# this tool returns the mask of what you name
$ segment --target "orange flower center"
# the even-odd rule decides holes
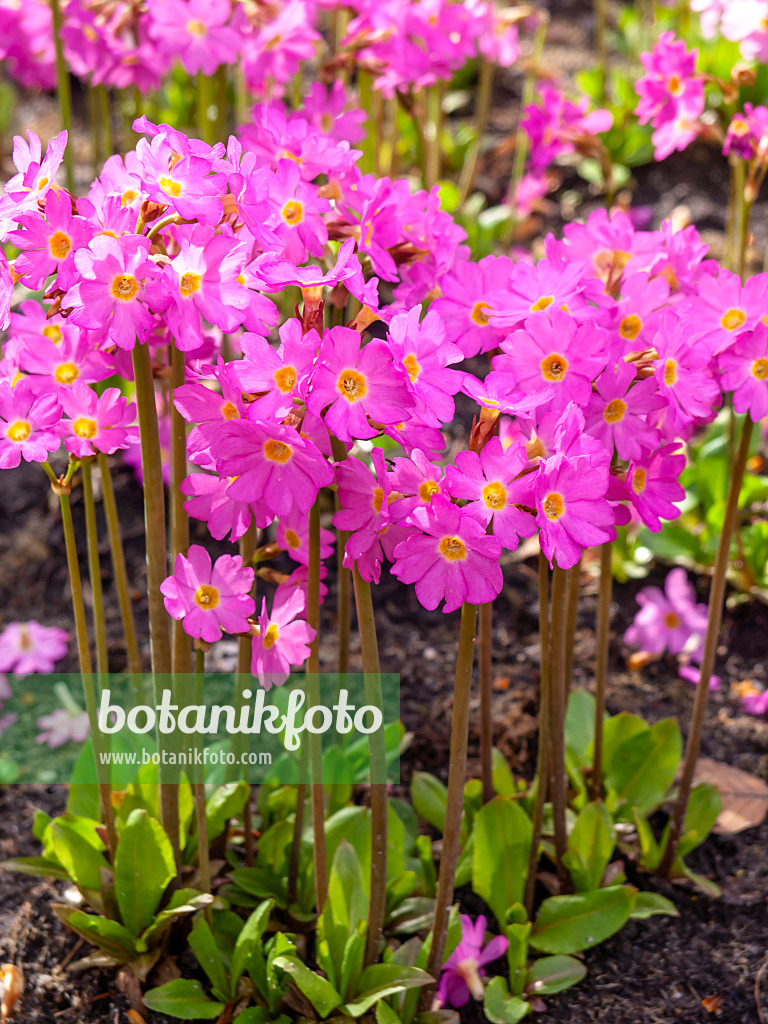
[[[466,547],[459,537],[446,536],[440,541],[439,548],[440,554],[447,560],[451,562],[466,559]]]
[[[300,538],[294,530],[290,529],[286,530],[285,537],[286,542],[291,549],[296,549],[300,548],[301,544]]]
[[[176,198],[180,196],[182,191],[182,184],[169,177],[164,177],[160,179],[160,185],[163,191],[170,197]]]
[[[72,362],[57,365],[54,376],[57,383],[67,386],[72,384],[79,376],[79,370]]]
[[[181,295],[186,298],[190,295],[199,291],[201,283],[201,275],[188,272],[182,275],[179,282],[179,287]]]
[[[63,335],[61,329],[58,325],[50,325],[43,328],[42,333],[45,336],[56,345],[60,343]]]
[[[226,420],[231,420],[239,417],[238,411],[234,404],[230,401],[227,401],[222,407],[221,413]]]
[[[639,494],[645,489],[646,484],[647,470],[639,468],[634,471],[632,482],[632,486],[634,491]]]
[[[499,510],[504,508],[507,502],[507,493],[504,487],[498,482],[494,482],[483,487],[482,497],[486,507],[492,510]]]
[[[49,241],[49,248],[52,256],[56,259],[63,260],[68,254],[73,246],[70,239],[64,232],[59,231],[52,235]]]
[[[373,507],[376,513],[380,512],[382,507],[385,495],[383,489],[379,487],[376,487],[373,492]]]
[[[553,522],[558,520],[564,513],[565,507],[562,495],[556,492],[550,492],[544,500],[543,505],[544,512],[547,518]]]
[[[81,417],[74,421],[73,426],[74,433],[79,437],[85,439],[92,439],[98,432],[98,428],[95,420],[89,418]]]
[[[138,196],[138,192],[132,189],[128,189],[121,195],[121,206],[131,205],[135,200]]]
[[[484,310],[492,308],[487,303],[483,302],[477,302],[473,307],[470,316],[472,321],[481,326],[485,326],[489,324],[489,319]]]
[[[277,641],[279,637],[278,627],[273,623],[271,623],[266,632],[263,639],[264,648],[271,649]]]
[[[198,38],[204,36],[208,33],[205,25],[202,21],[195,19],[188,21],[186,26],[188,33]]]
[[[622,420],[626,411],[627,405],[622,399],[614,399],[607,404],[604,410],[604,418],[607,423],[615,423]]]
[[[758,380],[762,381],[768,379],[768,359],[764,357],[758,359],[753,363],[751,371],[753,376]]]
[[[198,605],[205,610],[212,610],[219,604],[219,592],[215,587],[208,585],[201,585],[195,595],[195,600]]]
[[[419,486],[419,496],[423,502],[430,502],[433,495],[439,491],[439,484],[433,480],[426,480]]]
[[[568,366],[566,359],[557,353],[552,353],[543,360],[540,364],[545,381],[558,382],[563,380],[566,374]]]
[[[675,629],[679,628],[681,621],[678,615],[672,612],[665,613],[664,620],[665,626],[670,629]]]
[[[554,296],[541,296],[530,308],[532,313],[545,310],[551,305],[554,300]]]
[[[121,301],[127,302],[132,300],[138,292],[139,286],[135,278],[131,275],[117,275],[113,280],[111,288],[111,292],[112,296]]]
[[[271,439],[264,444],[264,454],[270,460],[282,464],[287,463],[292,456],[292,450],[291,446],[283,442]]]
[[[633,314],[623,318],[620,324],[619,330],[620,336],[626,340],[634,340],[642,330],[643,324],[639,317]]]
[[[290,226],[294,226],[300,223],[303,219],[303,207],[302,203],[296,200],[289,200],[284,206],[281,212],[284,221]]]
[[[742,310],[733,308],[725,312],[720,322],[722,327],[728,331],[732,331],[742,327],[746,320],[746,315]]]
[[[406,370],[411,381],[415,382],[421,372],[421,368],[414,354],[412,353],[407,355],[403,361],[403,365]]]
[[[365,380],[362,374],[355,370],[351,369],[344,369],[340,375],[337,382],[337,388],[341,395],[351,402],[357,401],[364,397],[367,391]]]

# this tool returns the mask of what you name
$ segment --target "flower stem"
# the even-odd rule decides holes
[[[540,9],[535,13],[539,20],[534,39],[532,52],[524,83],[520,107],[520,117],[527,106],[533,103],[538,78],[538,74],[549,22],[549,13]],[[513,169],[507,201],[511,209],[510,225],[507,241],[511,239],[516,219],[517,199],[520,183],[524,173],[528,150],[528,135],[519,125],[516,133]]]
[[[250,665],[252,650],[252,639],[248,636],[241,636],[238,640],[237,681],[237,696],[236,705],[239,711],[245,704],[243,693],[251,679]],[[255,856],[251,799],[250,795],[244,806],[243,816],[245,839],[245,860],[248,867],[253,867]],[[253,558],[256,547],[256,528],[253,518],[246,532],[240,539],[239,546],[243,564],[248,565]],[[246,752],[247,740],[243,734],[239,734],[241,754]],[[256,579],[251,595],[255,597]]]
[[[111,119],[110,98],[108,90],[104,84],[99,84],[96,88],[99,111],[99,115],[102,127],[102,132],[103,152],[105,161],[112,154],[113,150],[113,146],[111,126]]]
[[[606,101],[606,87],[608,67],[607,22],[607,0],[594,0],[595,30],[595,53],[599,79],[599,92],[596,101],[601,104]]]
[[[670,824],[669,836],[659,868],[659,875],[668,876],[674,863],[688,805],[697,759],[699,754],[709,693],[709,681],[713,672],[724,604],[731,541],[738,513],[739,498],[749,452],[754,423],[748,415],[744,422],[738,450],[731,472],[730,484],[713,573],[708,608],[708,619],[700,668],[700,679],[696,691],[692,721],[687,743],[677,798]]]
[[[310,648],[310,654],[307,660],[307,699],[309,707],[318,705],[320,701],[319,668],[320,550],[319,494],[309,512],[307,615],[308,625],[315,630],[315,637]],[[311,773],[311,794],[316,905],[317,913],[321,913],[327,897],[327,866],[325,836],[325,812],[324,789],[322,779],[322,756],[321,735],[311,732],[308,739]]]
[[[487,124],[493,85],[494,69],[493,63],[480,55],[479,60],[479,78],[475,104],[475,136],[471,144],[461,173],[459,185],[459,205],[462,205],[472,191],[482,140]]]
[[[55,51],[57,78],[57,93],[61,114],[62,127],[68,132],[68,143],[64,151],[64,163],[67,189],[70,193],[74,193],[74,183],[72,157],[71,120],[71,97],[69,73],[64,60],[62,37],[61,38],[62,22],[60,0],[50,0]]]
[[[536,788],[533,816],[533,831],[525,893],[525,903],[529,920],[532,916],[536,876],[541,837],[544,805],[546,801],[550,771],[550,732],[549,728],[550,706],[549,635],[549,566],[545,555],[540,550],[538,569],[540,657],[540,684],[538,746]]]
[[[206,808],[205,777],[194,782],[194,795],[198,842],[198,859],[200,892],[211,894],[211,871]],[[204,703],[204,664],[205,652],[201,648],[195,651],[195,702],[198,706]],[[209,926],[212,924],[210,905],[206,907],[204,913]],[[202,748],[202,737],[198,735],[198,742]],[[200,772],[204,774],[204,768],[200,767]]]
[[[602,544],[601,552],[599,590],[596,633],[595,704],[594,749],[592,780],[592,799],[602,800],[602,761],[603,739],[603,721],[605,709],[605,694],[607,678],[610,631],[610,615],[613,579],[612,570],[612,543]]]
[[[140,678],[141,662],[121,534],[113,483],[107,456],[99,452],[98,459],[102,483],[102,498],[112,557],[113,570],[121,616],[126,647],[128,669],[134,677],[138,702],[144,704],[144,696]]]
[[[550,720],[550,788],[553,816],[556,865],[562,892],[566,892],[570,884],[570,876],[562,860],[567,848],[566,816],[567,796],[567,779],[565,767],[565,744],[566,660],[568,573],[574,570],[565,570],[555,564],[552,579],[550,642]]]
[[[480,743],[481,773],[484,803],[490,801],[494,795],[492,777],[493,724],[492,711],[492,646],[493,606],[491,602],[479,606],[479,643],[478,660],[480,703]]]
[[[371,784],[371,823],[372,833],[370,898],[364,967],[374,963],[379,957],[385,915],[387,872],[387,816],[386,751],[383,724],[369,739]],[[383,711],[383,702],[378,645],[370,583],[364,580],[355,564],[353,574],[355,599],[361,643],[366,703]]]
[[[181,491],[180,486],[187,474],[185,422],[171,397],[170,407],[171,429],[171,475],[170,498],[171,557],[174,567],[178,554],[186,555],[189,544],[189,521],[184,505],[185,497]],[[191,665],[191,642],[181,620],[173,620],[171,627],[172,639],[172,671],[174,675],[189,672]],[[171,373],[171,393],[185,383],[185,366],[184,353],[173,343],[170,347]]]
[[[85,512],[88,562],[93,604],[94,635],[96,644],[97,668],[99,675],[106,676],[109,670],[108,663],[106,628],[104,617],[103,595],[98,547],[98,534],[90,459],[84,459],[81,464]]]
[[[431,944],[426,971],[437,980],[443,964],[450,910],[453,900],[456,869],[460,847],[460,833],[466,772],[469,708],[477,615],[477,606],[465,602],[462,607],[458,646],[452,715],[448,786],[445,823]],[[428,1010],[431,1002],[434,986],[430,985],[423,988],[420,1003],[421,1010]]]
[[[108,765],[104,764],[102,756],[105,750],[103,739],[98,723],[98,708],[95,682],[93,676],[81,579],[69,494],[59,492],[69,577],[71,589],[78,651],[91,739],[96,769],[102,815],[107,834],[107,843],[110,859],[114,858],[117,842]]]
[[[213,124],[209,116],[211,101],[210,79],[203,72],[199,72],[197,76],[197,106],[198,128],[202,140],[210,145],[213,141],[212,136]]]
[[[566,702],[572,685],[575,641],[575,635],[577,623],[581,562],[581,558],[569,572],[567,600],[566,627],[566,641],[565,696]]]

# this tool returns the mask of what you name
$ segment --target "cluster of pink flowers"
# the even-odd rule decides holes
[[[248,4],[222,0],[147,0],[142,4],[119,0],[107,4],[84,0],[61,0],[63,51],[68,67],[84,82],[119,88],[134,87],[144,93],[157,89],[162,78],[178,63],[190,74],[213,75],[219,67],[240,63],[247,88],[257,95],[280,96],[301,65],[316,56],[328,18],[335,8],[351,8],[355,14],[342,45],[347,52],[342,59],[355,57],[375,78],[376,87],[393,96],[395,89],[416,89],[450,77],[479,53],[503,67],[513,63],[518,54],[515,20],[489,0],[461,3],[456,0],[389,0],[384,4],[363,0],[341,3],[335,0],[286,0],[279,4]],[[48,0],[0,0],[0,57],[12,75],[23,87],[51,89],[56,83],[52,12]]]
[[[691,9],[699,13],[702,34],[705,39],[712,39],[720,35],[729,41],[738,42],[741,54],[745,60],[763,63],[768,59],[768,2],[764,0],[692,0]]]
[[[698,122],[705,106],[704,81],[695,72],[697,50],[687,50],[684,42],[675,39],[672,31],[661,34],[653,50],[640,55],[645,74],[634,84],[640,99],[635,111],[641,124],[651,123],[654,129],[652,139],[657,160],[663,159],[674,151],[685,149],[698,134]]]

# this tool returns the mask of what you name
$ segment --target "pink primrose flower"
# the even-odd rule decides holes
[[[247,633],[250,628],[247,618],[255,612],[255,603],[250,594],[254,579],[254,569],[244,566],[241,556],[222,555],[213,564],[207,551],[199,545],[191,545],[187,557],[180,553],[176,557],[173,575],[166,578],[160,586],[166,609],[171,617],[182,622],[186,634],[210,643],[220,639],[223,631],[229,633]]]

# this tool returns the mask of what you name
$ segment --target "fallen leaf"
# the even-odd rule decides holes
[[[9,1017],[13,1007],[24,989],[24,975],[15,965],[7,963],[0,966],[0,1021],[5,1022]]]
[[[657,655],[642,651],[631,654],[626,660],[627,667],[629,671],[638,671],[657,659]]]
[[[702,758],[697,761],[693,783],[711,783],[717,787],[721,795],[722,809],[715,823],[713,832],[722,835],[730,835],[761,824],[768,813],[768,784],[760,778],[729,765],[723,764],[708,758]]]
[[[127,1016],[130,1024],[146,1024],[144,1018],[137,1011],[133,1009],[129,1009],[127,1012]]]
[[[718,1011],[722,1003],[722,996],[718,995],[706,997],[702,1000],[702,1005],[708,1013],[714,1013]]]

